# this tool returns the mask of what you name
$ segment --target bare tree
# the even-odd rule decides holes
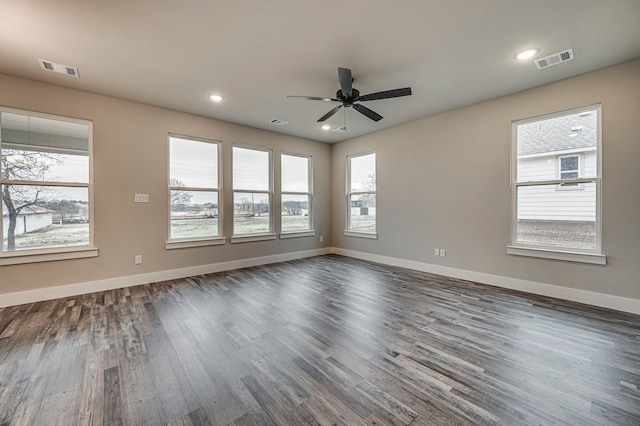
[[[362,207],[374,207],[375,205],[376,178],[374,174],[369,174],[366,179],[362,181],[363,188],[362,192],[370,192],[360,195],[360,200],[362,204]]]
[[[193,195],[187,191],[175,190],[170,191],[170,205],[173,206],[189,204],[192,199]],[[183,181],[179,179],[175,178],[170,178],[170,187],[184,187],[185,185]]]
[[[1,157],[2,177],[4,181],[41,182],[46,181],[46,173],[53,164],[63,165],[63,157],[54,153],[19,150],[3,149]],[[47,196],[47,187],[39,185],[4,183],[2,187],[2,199],[7,211],[9,220],[7,231],[7,250],[15,250],[15,234],[18,218],[21,212],[27,210],[40,202],[50,200]]]

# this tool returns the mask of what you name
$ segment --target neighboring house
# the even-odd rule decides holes
[[[53,214],[51,211],[39,206],[31,206],[23,208],[18,216],[16,225],[15,236],[20,235],[25,233],[32,232],[50,225],[53,223]],[[3,239],[8,237],[9,218],[8,214],[3,212],[2,221],[3,219]]]
[[[597,176],[597,117],[592,113],[583,113],[518,126],[518,181],[569,179]],[[596,221],[596,185],[589,183],[530,186],[522,188],[518,195],[518,220]]]

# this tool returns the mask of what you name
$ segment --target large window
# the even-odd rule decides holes
[[[170,213],[169,240],[175,242],[214,240],[220,236],[220,167],[219,143],[202,139],[169,135],[169,209]],[[166,247],[180,246],[170,244]]]
[[[273,229],[271,217],[272,187],[272,155],[270,150],[233,146],[233,189],[234,211],[234,225],[233,232],[234,236],[251,236],[271,234]]]
[[[0,108],[0,183],[2,220],[0,224],[2,239],[0,256],[13,256],[19,254],[42,253],[79,252],[93,246],[93,238],[91,220],[92,215],[91,148],[91,122],[4,108]]]
[[[291,232],[295,233],[303,231],[308,231],[312,229],[311,212],[311,176],[310,171],[311,157],[289,154],[281,154],[281,231],[284,233]]]
[[[376,153],[368,153],[368,154],[348,156],[347,161],[347,227],[346,234],[354,236],[376,237]]]
[[[600,196],[601,177],[600,156],[600,105],[593,105],[566,111],[513,122],[512,172],[512,231],[510,253],[596,263],[603,263],[606,259],[601,255]]]

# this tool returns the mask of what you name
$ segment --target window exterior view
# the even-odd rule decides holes
[[[91,210],[91,123],[86,121],[3,108],[0,111],[0,184],[2,221],[0,222],[2,238],[0,254],[33,250],[46,250],[58,252],[92,245]]]
[[[512,245],[531,246],[570,251],[600,252],[599,198],[600,178],[599,167],[600,147],[599,138],[600,106],[596,105],[531,119],[514,122],[515,143],[513,165],[512,196],[515,202],[512,224]]]
[[[272,155],[270,150],[233,146],[233,183],[234,221],[233,232],[234,236],[271,233],[273,228],[271,217],[272,187]]]
[[[290,232],[307,231],[312,229],[311,212],[311,158],[307,156],[288,154],[281,154],[281,232]]]
[[[169,240],[188,240],[212,238],[220,235],[219,201],[220,197],[220,180],[219,176],[220,166],[219,143],[214,141],[170,135],[169,140],[169,197],[170,211]]]
[[[367,154],[348,156],[347,159],[347,231],[351,231],[368,234],[376,234],[376,153],[369,153]]]

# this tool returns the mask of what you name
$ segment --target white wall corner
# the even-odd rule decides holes
[[[517,290],[538,295],[547,296],[574,302],[636,314],[640,314],[640,300],[577,289],[490,274],[408,260],[333,247],[331,253],[364,260],[440,275],[461,279],[508,289]]]

